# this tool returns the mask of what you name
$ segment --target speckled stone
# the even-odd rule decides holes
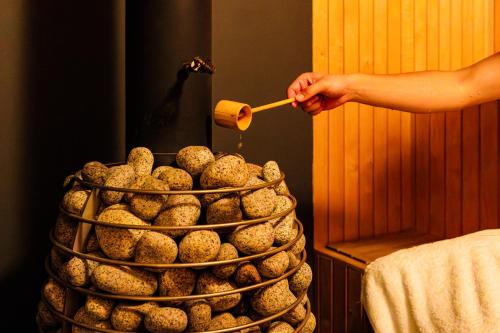
[[[188,233],[181,241],[179,244],[179,259],[185,263],[199,263],[211,261],[217,257],[221,244],[220,237],[216,232],[207,230],[197,230]]]
[[[93,252],[100,251],[100,249],[96,234],[94,229],[90,234],[87,240],[86,247],[85,245],[86,252]]]
[[[280,178],[281,176],[281,171],[276,161],[269,161],[264,164],[262,169],[262,173],[264,180],[268,182],[276,180]],[[275,186],[275,188],[276,194],[281,195],[289,194],[289,190],[284,180]]]
[[[77,230],[78,224],[73,220],[63,214],[59,214],[55,224],[54,233],[55,239],[67,247],[72,248],[73,241],[75,237]]]
[[[61,271],[61,276],[67,281],[71,284],[79,287],[87,285],[89,282],[90,274],[90,270],[87,266],[86,260],[75,256],[70,259],[70,260],[63,264]]]
[[[253,295],[251,299],[251,304],[252,308],[260,314],[264,316],[268,316],[277,313],[282,310],[291,305],[296,299],[295,297],[289,289],[288,284],[288,280],[284,279],[272,285],[263,288]]]
[[[247,316],[237,316],[236,319],[237,326],[240,326],[252,323],[253,321],[252,319]],[[257,324],[257,326],[246,328],[239,331],[236,332],[243,333],[260,333],[261,331],[259,326]]]
[[[233,155],[225,155],[209,165],[203,172],[200,178],[200,184],[203,189],[209,189],[225,187],[240,187],[245,185],[249,178],[249,174],[244,159]]]
[[[246,163],[250,178],[251,177],[257,177],[262,178],[263,176],[262,171],[262,167],[256,164],[252,163]]]
[[[92,319],[97,320],[105,320],[109,319],[113,309],[114,305],[114,300],[98,297],[92,295],[88,295],[86,299],[85,305],[85,309],[87,313]]]
[[[241,200],[241,204],[244,214],[249,218],[258,218],[270,216],[274,210],[276,205],[276,195],[273,189],[269,188],[263,188],[256,190],[247,192],[242,194]],[[265,182],[255,177],[250,179],[244,186],[250,186],[264,183]]]
[[[79,215],[85,204],[90,193],[90,190],[70,190],[64,195],[63,202],[63,208],[67,210],[68,212]]]
[[[278,246],[283,245],[287,243],[293,239],[293,229],[295,218],[295,212],[293,211],[283,217],[275,219],[268,221],[273,224],[275,231],[275,242]],[[275,215],[283,212],[291,208],[293,204],[291,200],[286,196],[280,196],[282,195],[276,197],[276,206],[272,214]]]
[[[293,253],[298,256],[302,253],[305,247],[306,243],[305,235],[303,234],[299,239],[289,250]],[[296,236],[296,232],[295,234],[292,239],[294,239]]]
[[[248,301],[244,294],[241,300],[236,306],[229,310],[235,316],[239,316],[246,315],[250,312],[248,311],[253,311],[250,306]]]
[[[150,231],[146,231],[138,242],[136,246],[134,260],[137,262],[143,263],[166,264],[173,263],[177,257],[178,251],[176,242],[170,237],[158,232]]]
[[[225,312],[213,317],[208,326],[208,331],[224,329],[228,328],[235,327],[237,326],[237,322],[233,315],[227,312]]]
[[[292,333],[294,332],[294,328],[289,324],[286,322],[281,321],[277,321],[272,323],[266,332],[267,333]]]
[[[193,187],[193,180],[190,174],[186,171],[182,169],[172,167],[168,167],[163,170],[163,172],[157,177],[168,184],[171,190],[191,190]]]
[[[186,329],[188,321],[187,316],[185,312],[179,309],[170,307],[163,307],[151,310],[145,317],[144,324],[147,330],[154,333],[175,333],[184,331]]]
[[[81,307],[76,313],[74,317],[74,320],[82,324],[85,324],[94,327],[99,328],[112,329],[110,321],[102,321],[93,319],[86,311],[85,307]],[[100,331],[94,331],[83,328],[81,328],[76,325],[72,325],[72,333],[97,333]]]
[[[108,175],[109,168],[100,162],[96,161],[92,161],[85,164],[81,171],[82,177],[85,181],[96,184],[100,185],[104,184]]]
[[[211,320],[211,307],[207,302],[203,300],[199,300],[189,305],[187,310],[188,322],[189,331],[198,332],[202,332],[206,330]]]
[[[269,257],[262,259],[256,261],[256,266],[261,275],[267,278],[275,278],[280,276],[284,274],[287,269],[289,265],[289,257],[285,251],[281,251]],[[273,247],[269,250],[274,249]]]
[[[238,251],[232,244],[228,243],[223,243],[220,247],[219,251],[215,259],[215,261],[229,260],[238,258]],[[211,268],[213,274],[219,278],[224,279],[228,279],[236,270],[239,264],[235,263],[236,264],[230,264],[215,266]]]
[[[159,226],[188,226],[195,225],[199,218],[201,213],[201,205],[198,199],[193,195],[170,195],[166,203],[165,208],[158,216],[155,220],[154,225]],[[166,230],[161,232],[172,237],[184,236],[188,230],[178,229],[180,230]]]
[[[111,316],[111,323],[114,329],[121,331],[132,332],[137,331],[141,325],[143,319],[143,315],[137,311],[129,308],[125,305],[119,304],[113,310]]]
[[[167,296],[171,297],[180,296],[186,296],[191,295],[196,285],[197,277],[196,272],[189,268],[169,268],[162,272],[159,276],[159,292],[160,296]]]
[[[121,165],[110,168],[109,173],[104,185],[110,187],[127,188],[131,185],[135,178],[135,173],[133,168],[129,165]],[[106,190],[101,192],[101,198],[107,205],[111,205],[119,203],[122,199],[125,192],[122,192]]]
[[[157,217],[157,216],[166,203],[168,195],[143,194],[133,194],[129,200],[130,204],[130,210],[138,217],[145,220],[151,220]],[[168,184],[158,179],[151,176],[145,176],[143,181],[140,185],[139,189],[144,190],[166,191],[170,190]]]
[[[127,164],[131,166],[134,170],[136,175],[149,175],[151,174],[154,162],[154,157],[152,153],[148,148],[142,147],[136,147],[131,150],[128,156],[127,160]]]
[[[308,296],[306,293],[302,299],[301,298],[300,304],[304,306],[305,307],[308,300]]]
[[[65,298],[65,289],[58,283],[52,279],[49,279],[43,288],[43,292],[44,296],[49,304],[58,311],[63,311]]]
[[[95,268],[91,277],[92,282],[97,288],[114,294],[123,295],[140,295],[149,296],[154,294],[157,288],[157,276],[154,274],[149,272],[122,266],[101,265]]]
[[[117,228],[97,225],[95,228],[100,247],[105,254],[112,259],[127,260],[133,257],[135,249],[137,243],[146,230],[133,229]],[[145,225],[148,224],[129,212],[119,209],[103,211],[98,217],[98,221],[104,221],[109,223],[118,224]]]
[[[243,287],[256,284],[262,282],[262,279],[258,270],[251,262],[247,262],[238,266],[238,267],[235,273],[235,278],[234,276],[235,281],[239,287]]]
[[[125,211],[130,212],[130,208],[128,204],[126,203],[117,203],[119,204],[114,204],[103,208],[100,212],[99,214],[100,214],[106,211],[113,210],[121,210]]]
[[[310,313],[310,315],[305,325],[300,332],[301,333],[313,333],[316,327],[316,319],[313,313]]]
[[[146,314],[153,309],[159,307],[158,303],[154,302],[144,302],[146,303],[135,304],[121,303],[116,306],[113,311],[111,315],[111,322],[114,329],[122,331],[130,332],[134,332],[138,330],[141,326],[145,314]]]
[[[36,320],[39,325],[43,328],[48,328],[57,326],[60,324],[61,320],[52,313],[44,302],[41,301],[38,303]]]
[[[200,200],[202,207],[207,207],[211,204],[219,200],[224,197],[233,195],[235,193],[233,192],[228,192],[226,193],[212,193],[204,194],[200,196]],[[229,190],[229,187],[224,188]]]
[[[220,279],[211,273],[207,271],[203,271],[199,276],[196,286],[196,294],[208,294],[232,290],[237,289],[233,282],[224,279]],[[240,301],[243,296],[239,293],[229,294],[229,295],[213,297],[206,299],[212,308],[213,311],[225,311],[230,309],[237,305]]]
[[[151,175],[156,178],[158,178],[162,172],[172,167],[170,166],[158,166],[153,170]]]
[[[240,197],[236,194],[232,194],[224,197],[212,203],[207,207],[206,214],[207,224],[216,224],[233,222],[237,222],[242,220],[243,216],[242,212],[240,208]]]
[[[51,266],[54,272],[59,273],[64,264],[67,260],[67,255],[57,248],[58,247],[53,246],[52,247],[50,251],[50,258]]]
[[[289,265],[288,269],[291,269],[297,266],[300,262],[300,258],[290,251],[287,251],[287,254],[289,258]]]
[[[180,150],[176,156],[177,165],[188,172],[194,177],[200,176],[205,169],[210,163],[214,162],[215,158],[213,154],[208,147],[200,146],[189,146]]]
[[[149,177],[152,177],[149,175],[139,175],[135,177],[135,178],[128,187],[130,189],[138,190],[142,188],[143,184],[146,182]],[[124,196],[124,200],[128,201],[129,203],[135,194],[136,193],[131,192],[125,192]],[[128,210],[130,210],[129,207]],[[108,206],[111,207],[113,206]]]
[[[297,306],[281,317],[283,320],[294,326],[301,322],[305,319],[306,315],[306,310],[304,306],[300,304],[297,305]]]
[[[241,252],[249,255],[251,254],[262,253],[268,250],[272,245],[274,241],[274,230],[271,224],[267,222],[248,226],[240,226],[229,235],[228,240],[232,244]]]
[[[308,263],[304,263],[293,275],[289,277],[289,282],[290,290],[296,294],[301,293],[308,288],[312,281],[312,270]]]

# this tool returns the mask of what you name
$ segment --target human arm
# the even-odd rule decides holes
[[[332,109],[349,101],[417,113],[441,112],[460,109],[492,100],[500,99],[500,52],[483,60],[468,67],[455,71],[431,71],[386,75],[357,74],[331,75],[316,73],[305,73],[299,76],[288,88],[288,97],[295,97],[298,102],[294,102],[294,106],[300,105],[305,111],[314,115],[324,110]]]

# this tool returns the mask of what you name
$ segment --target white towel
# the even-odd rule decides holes
[[[500,228],[478,232],[455,238],[422,245],[398,251],[384,257],[379,258],[367,266],[363,279],[362,294],[362,301],[375,332],[389,333],[394,332],[408,333],[417,332],[462,332],[473,333],[500,332]]]

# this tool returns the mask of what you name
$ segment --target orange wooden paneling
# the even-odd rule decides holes
[[[412,229],[438,236],[451,237],[481,229],[499,226],[500,180],[498,103],[492,102],[465,110],[443,114],[417,115],[352,103],[314,118],[314,164],[313,168],[315,229],[315,246],[319,249],[328,243],[371,237],[389,232]],[[339,74],[357,72],[382,74],[429,70],[454,70],[470,64],[500,49],[500,0],[313,0],[313,52],[314,70]]]

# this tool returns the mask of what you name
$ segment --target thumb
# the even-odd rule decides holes
[[[296,99],[297,101],[302,102],[306,101],[315,96],[321,93],[324,89],[324,85],[323,80],[320,80],[309,86],[308,87],[297,94]]]

